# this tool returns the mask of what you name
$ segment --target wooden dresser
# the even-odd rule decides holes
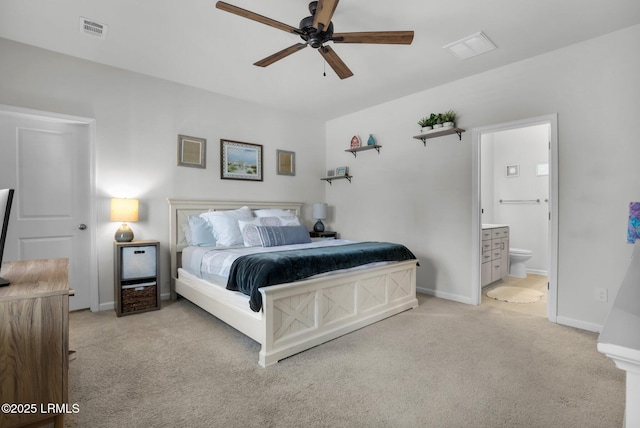
[[[17,427],[53,420],[56,428],[64,425],[64,407],[68,402],[68,308],[69,302],[68,259],[46,259],[3,263],[0,276],[12,282],[10,286],[0,287],[0,404],[17,405],[6,414],[7,406],[0,413],[0,427]],[[51,403],[59,406],[52,408]]]

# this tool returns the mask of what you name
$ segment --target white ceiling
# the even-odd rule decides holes
[[[336,44],[333,48],[354,73],[353,77],[341,81],[313,48],[307,48],[264,68],[253,66],[254,62],[300,41],[298,36],[216,9],[214,0],[0,0],[0,37],[101,63],[288,110],[307,112],[320,119],[330,119],[374,105],[640,23],[640,0],[454,0],[446,1],[404,0],[342,0],[332,19],[336,32],[415,30],[412,46]],[[308,0],[226,0],[232,4],[296,27],[301,19],[308,15]],[[482,31],[498,46],[496,50],[461,62],[441,47],[477,31]],[[87,17],[109,26],[106,40],[80,34],[79,16]]]

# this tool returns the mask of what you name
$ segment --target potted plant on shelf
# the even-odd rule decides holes
[[[441,115],[442,119],[443,127],[447,128],[454,127],[455,124],[456,114],[453,110],[448,110],[448,111],[442,114]]]
[[[425,133],[427,131],[432,129],[432,125],[430,124],[429,119],[428,117],[424,117],[418,121],[418,123],[421,128],[421,133]]]
[[[441,113],[437,114],[433,114],[432,112],[432,116],[434,121],[433,129],[443,128],[443,116]]]

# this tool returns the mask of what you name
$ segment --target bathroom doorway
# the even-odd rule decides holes
[[[552,322],[556,321],[557,309],[557,115],[546,116],[472,129],[473,222],[472,227],[473,237],[472,262],[474,267],[472,281],[472,299],[476,305],[482,303],[482,225],[488,223],[495,225],[508,225],[510,229],[510,246],[529,251],[532,255],[526,262],[526,279],[509,276],[488,286],[484,291],[494,288],[498,285],[512,285],[518,283],[523,287],[530,283],[540,291],[546,291],[546,315]],[[540,282],[548,289],[540,290]],[[540,313],[540,303],[536,311]]]

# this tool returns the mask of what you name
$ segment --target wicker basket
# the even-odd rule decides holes
[[[122,288],[122,313],[140,311],[150,309],[157,309],[157,294],[156,285],[150,285],[148,286],[142,286],[133,288]]]

